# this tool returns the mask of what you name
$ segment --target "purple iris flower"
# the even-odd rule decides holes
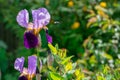
[[[16,70],[20,71],[21,74],[23,74],[23,76],[21,76],[20,75],[19,80],[22,80],[22,78],[25,78],[25,80],[27,79],[25,77],[26,75],[28,79],[31,78],[31,80],[36,73],[37,61],[37,57],[35,56],[29,56],[28,59],[28,68],[26,72],[25,70],[27,69],[23,69],[24,67],[23,68],[24,64],[24,57],[18,58],[15,60],[14,67]]]
[[[40,9],[32,10],[32,12],[33,22],[31,22],[33,23],[29,22],[29,15],[27,10],[25,9],[20,11],[17,16],[17,21],[19,25],[27,29],[27,30],[24,35],[24,45],[27,49],[32,48],[33,48],[39,45],[39,40],[38,35],[40,30],[44,28],[50,21],[50,17],[51,18],[49,13],[46,8],[38,8]]]

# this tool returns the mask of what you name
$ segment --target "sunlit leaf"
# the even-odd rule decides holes
[[[71,57],[68,57],[64,59],[63,60],[61,63],[61,64],[65,64],[66,62],[70,61],[70,59],[74,56],[69,56]]]
[[[111,60],[112,58],[113,60],[112,56],[106,53],[102,54],[102,56],[106,58]]]
[[[53,80],[64,80],[63,77],[56,73],[50,72],[50,76],[52,79]]]
[[[108,26],[108,24],[104,24],[102,27],[102,30],[105,30]]]
[[[93,64],[97,63],[95,55],[91,56],[89,61],[90,61],[91,64]]]
[[[53,54],[57,54],[57,50],[52,44],[48,44],[48,46],[52,52]]]

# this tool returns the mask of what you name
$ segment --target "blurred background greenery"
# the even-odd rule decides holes
[[[19,26],[16,21],[16,16],[20,10],[25,9],[27,9],[31,14],[31,10],[43,7],[47,8],[51,15],[51,21],[49,25],[48,26],[49,30],[49,34],[53,37],[53,45],[58,44],[60,48],[66,48],[68,56],[74,55],[73,61],[81,60],[81,64],[84,64],[87,70],[93,71],[93,72],[98,69],[104,64],[108,64],[111,68],[119,68],[120,66],[120,13],[120,1],[118,0],[5,0],[0,0],[0,53],[0,78],[3,80],[17,80],[17,78],[19,74],[15,69],[14,71],[14,62],[15,58],[22,56],[28,57],[27,56],[31,54],[32,54],[33,50],[28,50],[24,48],[23,43],[23,36],[25,29]],[[47,43],[43,31],[40,32],[42,39],[42,46],[43,48],[47,47]],[[30,17],[30,18],[32,22],[32,18]],[[82,61],[84,62],[86,63],[82,63]]]

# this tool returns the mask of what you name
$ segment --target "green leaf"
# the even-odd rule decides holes
[[[50,71],[50,76],[52,79],[53,80],[64,80],[63,77],[62,78],[59,74],[51,72]]]
[[[110,54],[104,53],[102,56],[110,60],[113,59],[111,55]]]
[[[94,14],[90,14],[85,17],[86,19],[89,18],[94,17],[96,15]]]
[[[6,49],[7,49],[7,45],[2,41],[0,39],[0,47]]]
[[[53,54],[57,54],[57,50],[52,44],[48,44],[48,46],[52,52]]]
[[[5,49],[1,48],[0,49],[0,64],[3,64],[1,65],[0,66],[0,68],[2,72],[5,72],[8,66],[7,58]]]
[[[64,60],[60,63],[63,64],[64,64],[70,60],[73,56],[69,56],[71,57],[64,58]]]

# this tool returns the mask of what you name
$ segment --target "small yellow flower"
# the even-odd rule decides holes
[[[107,6],[106,2],[101,2],[100,5],[101,7],[105,8]]]
[[[68,2],[68,7],[73,7],[74,6],[74,2],[71,0]]]
[[[45,3],[45,5],[49,5],[50,1],[48,0],[46,0]]]
[[[80,27],[80,23],[78,22],[74,22],[72,26],[71,27],[72,29],[76,29]]]
[[[73,70],[72,69],[72,62],[68,62],[66,66],[65,67],[65,71]]]
[[[75,75],[78,76],[80,75],[80,70],[78,69],[75,70]]]
[[[80,80],[84,78],[84,73],[81,72],[80,69],[76,69],[74,75],[75,73],[76,79],[76,80]]]

